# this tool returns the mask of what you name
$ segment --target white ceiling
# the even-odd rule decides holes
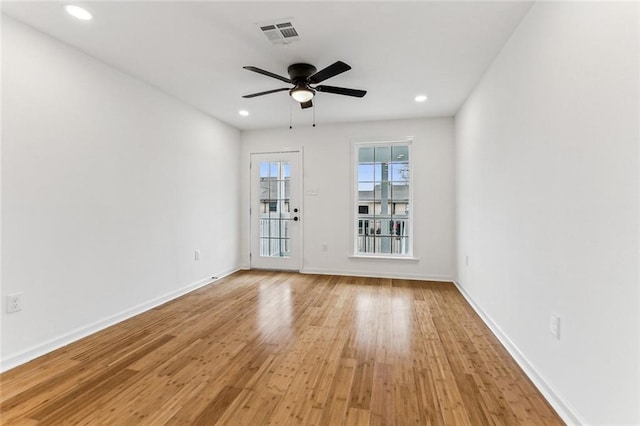
[[[244,100],[241,95],[287,86],[280,81],[241,69],[248,64],[285,76],[288,64],[307,61],[320,69],[338,60],[348,63],[353,69],[322,83],[367,90],[368,94],[362,99],[323,93],[314,98],[316,123],[421,117],[450,116],[456,112],[532,4],[527,2],[184,2],[80,2],[95,15],[91,22],[78,21],[64,13],[62,2],[2,2],[3,12],[145,81],[195,107],[240,129],[288,126],[291,114],[295,125],[311,123],[312,109],[303,110],[284,92]],[[277,18],[292,18],[301,38],[287,47],[272,45],[255,24]],[[413,102],[416,94],[427,94],[430,98],[424,103]],[[250,111],[249,117],[238,116],[240,108]]]

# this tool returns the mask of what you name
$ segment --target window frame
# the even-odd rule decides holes
[[[415,214],[414,207],[414,182],[413,137],[406,137],[390,140],[352,140],[351,147],[351,218],[351,258],[400,259],[414,259],[414,219]],[[366,253],[358,252],[359,220],[359,199],[358,182],[359,149],[370,147],[391,147],[394,146],[406,146],[408,151],[409,178],[408,182],[409,186],[409,201],[408,203],[409,215],[407,222],[409,228],[408,235],[407,253],[402,254],[396,253]]]

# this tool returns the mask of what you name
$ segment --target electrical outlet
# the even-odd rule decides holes
[[[551,313],[550,320],[550,330],[551,334],[555,336],[558,341],[560,338],[560,317],[556,315],[552,314]]]
[[[199,261],[201,256],[200,250],[195,250],[194,253],[194,259],[195,261]]]
[[[326,243],[322,243],[321,247],[321,251],[323,252],[327,252],[328,250],[328,244]]]
[[[6,309],[7,313],[12,313],[17,312],[22,310],[22,298],[21,300],[22,293],[13,293],[15,294],[8,295],[7,298],[7,302]]]

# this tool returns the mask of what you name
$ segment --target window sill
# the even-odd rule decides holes
[[[374,255],[366,255],[358,254],[356,255],[350,255],[349,257],[350,259],[371,260],[385,260],[400,261],[419,262],[419,258],[411,256],[396,256]]]

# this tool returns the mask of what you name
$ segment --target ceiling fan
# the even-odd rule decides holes
[[[363,90],[354,89],[323,85],[317,85],[318,84],[328,79],[351,69],[349,65],[340,61],[338,61],[319,71],[312,65],[304,63],[296,63],[289,66],[288,71],[289,78],[284,77],[253,66],[246,66],[242,68],[277,79],[287,83],[294,84],[293,88],[287,87],[246,95],[242,98],[251,98],[264,95],[288,90],[291,97],[295,100],[300,103],[302,109],[308,108],[313,106],[312,99],[317,92],[322,92],[357,97],[362,98],[367,92]]]

